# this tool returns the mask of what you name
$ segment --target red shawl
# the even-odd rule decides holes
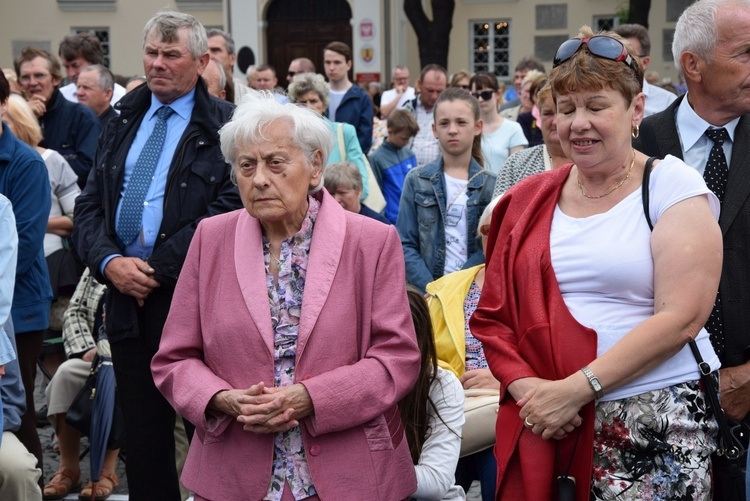
[[[498,464],[497,499],[528,500],[556,499],[555,478],[561,474],[557,465],[566,470],[574,452],[571,474],[576,480],[576,498],[580,501],[588,501],[592,471],[594,404],[590,403],[581,410],[583,421],[577,445],[573,453],[577,430],[562,440],[544,440],[524,427],[515,400],[504,390],[514,380],[526,377],[537,377],[553,380],[563,379],[594,360],[597,354],[597,333],[579,324],[571,315],[564,302],[552,267],[550,253],[550,233],[553,214],[564,183],[571,170],[572,164],[549,172],[527,178],[505,194],[494,210],[486,254],[487,260],[485,283],[479,304],[470,322],[471,331],[483,344],[490,369],[502,385],[496,431],[497,439],[495,450]]]

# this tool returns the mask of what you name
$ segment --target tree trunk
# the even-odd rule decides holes
[[[647,28],[649,27],[648,21],[651,4],[651,0],[629,0],[629,4],[628,23],[632,23],[639,24]]]
[[[431,0],[433,20],[429,20],[424,11],[421,0],[404,0],[404,11],[417,36],[420,60],[420,67],[435,63],[447,68],[448,53],[450,41],[450,32],[452,28],[452,19],[455,6],[455,0]]]

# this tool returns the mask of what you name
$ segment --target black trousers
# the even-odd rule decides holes
[[[20,429],[15,433],[19,440],[37,459],[37,466],[43,473],[43,454],[39,436],[36,427],[36,417],[34,397],[35,383],[37,363],[42,349],[44,331],[40,330],[21,333],[16,333],[17,355],[21,379],[24,387],[26,400],[26,411],[22,416]],[[40,486],[44,486],[44,473],[39,480]]]
[[[126,467],[130,501],[180,501],[180,494],[175,459],[174,427],[176,415],[171,406],[156,388],[151,373],[150,364],[155,352],[152,348],[148,348],[143,336],[135,338],[128,338],[111,343],[112,356],[118,394],[125,423],[125,449],[127,458]]]

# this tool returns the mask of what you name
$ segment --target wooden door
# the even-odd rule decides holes
[[[317,73],[324,74],[323,59],[323,49],[331,41],[340,41],[352,46],[351,9],[346,0],[275,0],[268,8],[266,15],[266,34],[267,62],[276,69],[280,85],[286,86],[286,75],[289,64],[295,58],[306,57],[314,61]]]

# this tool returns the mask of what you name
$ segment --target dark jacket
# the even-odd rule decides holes
[[[348,123],[354,126],[357,132],[357,136],[363,153],[366,155],[369,151],[372,144],[373,126],[373,104],[368,94],[357,85],[353,84],[345,94],[336,111],[335,121]],[[326,114],[332,119],[329,114]]]
[[[379,213],[368,207],[364,204],[360,204],[360,209],[359,214],[370,218],[385,224],[390,225],[391,223],[383,216]]]
[[[97,117],[101,125],[103,129],[111,119],[119,116],[112,106],[109,106],[102,114]]]
[[[540,124],[539,125],[531,112],[526,112],[519,115],[516,120],[521,127],[525,136],[528,141],[528,147],[531,147],[543,144],[543,139]]]
[[[51,204],[49,179],[45,163],[36,151],[16,138],[3,122],[0,140],[0,192],[12,202],[18,235],[18,257],[16,269],[16,279],[11,313],[16,334],[47,329],[49,322],[49,312],[52,294],[43,246]],[[1,238],[8,238],[5,234]]]
[[[738,366],[750,361],[750,115],[741,116],[735,132],[732,155],[729,165],[729,177],[720,215],[719,222],[723,234],[724,254],[722,273],[719,289],[721,296],[721,308],[724,328],[725,348],[723,353],[717,352],[723,367]],[[684,97],[680,97],[665,110],[644,119],[640,127],[640,136],[632,142],[635,148],[650,156],[661,158],[669,154],[682,159],[683,153],[675,119],[675,113]]]
[[[94,112],[87,106],[69,101],[60,94],[59,90],[55,89],[48,103],[46,112],[39,120],[44,136],[41,146],[57,151],[65,158],[78,176],[79,187],[84,188],[92,164],[97,145],[97,139],[101,131],[101,125]]]
[[[176,282],[198,222],[204,218],[242,207],[237,189],[230,179],[231,167],[223,161],[217,131],[229,119],[234,106],[227,102],[209,96],[202,80],[198,79],[195,94],[195,102],[190,121],[175,152],[170,168],[165,189],[163,217],[153,252],[148,261],[155,272],[154,278],[161,284],[149,296],[143,307],[144,335],[153,349],[157,348]],[[109,122],[101,135],[94,165],[94,171],[76,202],[73,240],[79,254],[99,282],[110,284],[100,270],[100,263],[109,255],[122,253],[115,231],[115,216],[123,182],[125,159],[142,120],[151,103],[151,93],[147,86],[141,86],[123,98],[119,104],[120,116]],[[137,301],[110,287],[106,302],[108,318],[118,320],[106,323],[110,341],[139,336]]]

